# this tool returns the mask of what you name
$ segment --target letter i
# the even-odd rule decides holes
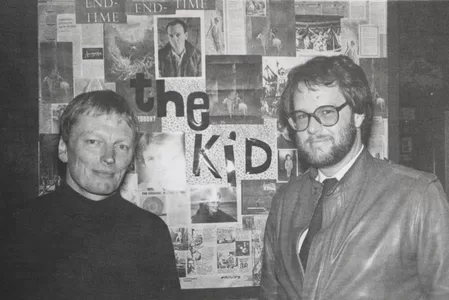
[[[234,149],[233,145],[225,145],[227,146],[224,146],[226,165],[227,175],[227,180],[230,185],[234,187],[236,186],[236,173],[235,166]],[[233,130],[229,135],[229,139],[233,140],[234,142],[236,139],[236,134]]]

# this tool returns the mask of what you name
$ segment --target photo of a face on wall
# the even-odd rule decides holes
[[[168,18],[162,17],[157,19],[158,37],[158,78],[175,77],[200,77],[204,75],[202,71],[202,33],[201,18],[197,17]]]
[[[211,184],[210,185],[198,186],[193,186],[190,191],[191,197],[191,213],[192,217],[191,219],[192,223],[214,223],[233,222],[237,222],[237,202],[235,188],[231,187]]]
[[[292,176],[297,176],[298,165],[297,150],[295,149],[282,149],[278,151],[278,181],[283,182],[289,181]]]
[[[138,175],[138,185],[140,191],[152,191],[156,192],[175,191],[184,191],[186,188],[185,153],[184,133],[180,132],[174,132],[170,133],[144,133],[140,138],[136,153],[136,164]]]

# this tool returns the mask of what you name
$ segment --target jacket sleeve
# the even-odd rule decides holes
[[[276,272],[276,256],[275,254],[277,242],[277,222],[276,217],[278,213],[278,204],[281,197],[278,192],[273,198],[270,211],[265,228],[264,239],[264,247],[262,257],[262,272],[259,299],[262,300],[270,300],[278,298],[278,283]]]
[[[418,271],[423,290],[428,295],[427,299],[438,300],[449,299],[449,204],[447,198],[439,181],[435,179],[428,185],[416,207],[415,222],[416,226]]]

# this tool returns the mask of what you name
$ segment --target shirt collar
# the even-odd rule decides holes
[[[180,60],[181,60],[186,51],[185,47],[182,52],[178,55],[174,50],[173,52],[173,48],[171,51],[173,56],[174,56]]]
[[[362,146],[356,155],[343,167],[335,174],[332,177],[332,178],[336,178],[339,182],[341,180],[346,173],[354,163],[361,153],[364,148],[363,144]],[[325,175],[319,170],[318,169],[318,174],[316,178],[316,180],[320,182],[321,183],[326,179],[331,177],[328,177]]]

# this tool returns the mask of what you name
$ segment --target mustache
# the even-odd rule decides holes
[[[319,135],[315,136],[307,138],[305,142],[307,143],[311,143],[324,140],[329,139],[333,139],[333,137],[332,136],[324,135]]]

